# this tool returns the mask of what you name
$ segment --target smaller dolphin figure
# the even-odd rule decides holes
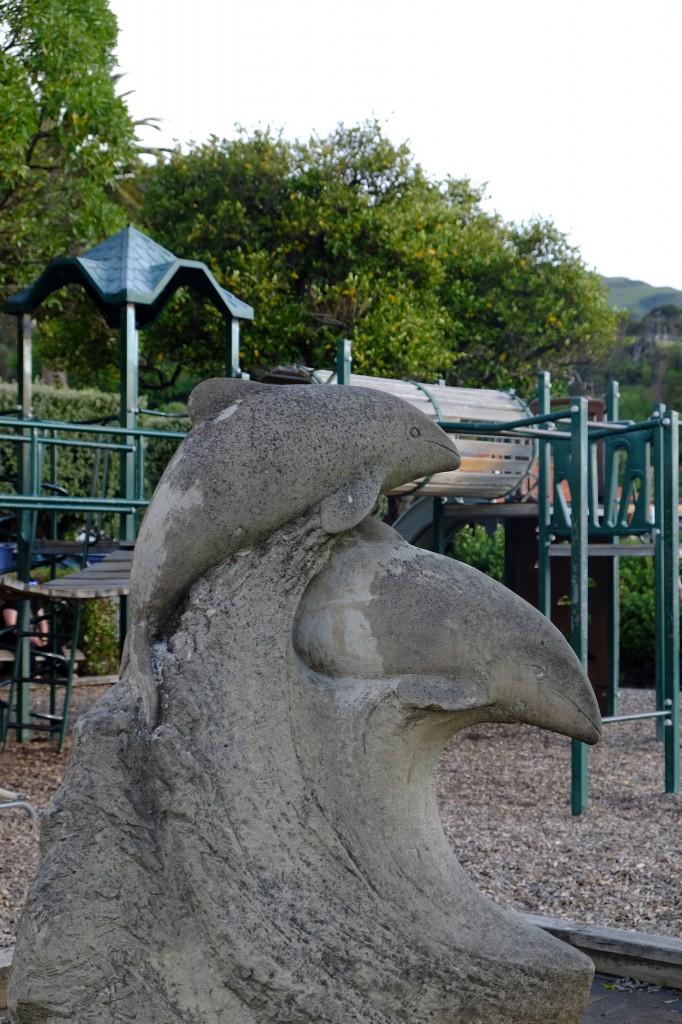
[[[12,1024],[125,1024],[269,1024],[579,1024],[594,970],[588,958],[485,899],[468,878],[446,842],[437,809],[435,775],[442,747],[453,733],[475,722],[528,722],[592,743],[600,737],[599,713],[589,682],[570,646],[548,620],[500,585],[465,565],[409,546],[390,528],[368,517],[380,490],[459,464],[454,446],[432,421],[399,400],[354,388],[268,387],[233,380],[202,384],[189,401],[195,425],[166,471],[144,520],[133,565],[133,618],[119,684],[78,723],[66,778],[45,819],[39,870],[22,916],[9,999]]]
[[[231,553],[254,545],[319,502],[321,530],[332,536],[350,528],[370,513],[379,494],[423,474],[458,469],[461,461],[454,445],[432,420],[400,399],[363,388],[344,389],[303,386],[281,387],[228,378],[209,380],[195,388],[188,403],[193,428],[166,470],[144,519],[136,549],[131,581],[133,621],[161,622],[191,580]],[[371,424],[367,436],[358,435],[358,423]]]

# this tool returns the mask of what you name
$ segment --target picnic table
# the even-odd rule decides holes
[[[77,600],[127,596],[129,592],[129,582],[133,553],[132,546],[122,546],[111,551],[102,558],[87,565],[84,569],[42,584],[30,584],[6,575],[0,575],[0,591],[16,597],[34,597],[41,596],[51,599],[57,598]]]
[[[3,596],[14,601],[40,600],[73,602],[76,608],[70,649],[62,637],[52,640],[52,650],[31,649],[28,630],[24,626],[14,652],[10,651],[11,669],[8,676],[0,680],[0,684],[7,696],[0,699],[0,738],[5,742],[9,728],[17,730],[17,737],[22,740],[28,738],[28,729],[40,729],[58,734],[60,751],[66,735],[72,679],[77,657],[76,645],[81,601],[102,598],[128,598],[134,546],[130,543],[111,550],[79,571],[42,583],[28,583],[7,575],[0,575],[0,603]],[[30,685],[43,685],[49,687],[50,695],[49,711],[43,712],[31,708]],[[56,695],[59,691],[62,695],[59,701]]]

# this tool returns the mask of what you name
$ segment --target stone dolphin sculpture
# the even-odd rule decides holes
[[[250,485],[260,497],[279,407],[309,409],[315,422],[348,404],[355,424],[343,441],[343,474],[326,484],[283,473],[289,487],[307,493],[283,496],[273,512],[208,513],[199,502],[177,517],[158,508],[149,519],[184,543],[197,562],[178,571],[173,548],[144,529],[136,559],[136,609],[120,682],[77,726],[67,776],[45,819],[40,868],[22,918],[10,992],[11,1024],[122,1024],[135,1018],[147,1024],[349,1024],[578,1024],[593,969],[586,957],[486,900],[466,876],[446,842],[435,801],[435,772],[442,745],[458,729],[477,721],[527,721],[594,743],[599,735],[599,716],[588,680],[564,638],[537,611],[473,569],[409,546],[390,528],[364,517],[383,482],[423,475],[454,459],[448,442],[398,405],[323,386],[313,398],[228,383],[210,383],[192,399],[198,423],[169,470],[153,502],[183,498],[177,481],[213,480],[203,491],[247,509]],[[249,477],[233,478],[246,464],[240,453],[248,442],[254,448]],[[239,419],[236,459],[231,460],[227,425]],[[422,463],[399,453],[407,438],[417,442]],[[296,441],[314,452],[320,438],[294,429]],[[144,588],[142,573],[152,573],[156,587]],[[322,472],[325,460],[311,455],[310,465]],[[263,445],[248,423],[265,432]],[[377,467],[370,454],[377,434]]]

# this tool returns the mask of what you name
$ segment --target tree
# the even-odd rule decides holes
[[[179,256],[205,261],[222,285],[255,306],[256,322],[243,333],[243,367],[255,373],[276,363],[294,361],[313,367],[330,366],[338,338],[351,337],[356,371],[429,380],[439,376],[454,384],[525,388],[539,367],[556,369],[610,344],[616,327],[601,284],[550,222],[513,226],[481,209],[482,194],[466,180],[430,181],[405,144],[393,146],[374,121],[351,128],[340,126],[328,137],[290,143],[272,131],[240,132],[235,140],[212,139],[184,153],[179,149],[141,173],[142,229]],[[213,309],[179,292],[158,325],[143,334],[143,386],[164,387],[186,367],[199,376],[222,372],[225,329]],[[71,348],[71,361],[82,360],[82,354]]]
[[[0,257],[0,297],[5,297],[34,280],[51,258],[83,251],[126,223],[126,214],[116,196],[117,182],[132,166],[136,158],[135,127],[122,96],[116,94],[115,58],[113,52],[117,39],[117,23],[105,0],[0,0]]]

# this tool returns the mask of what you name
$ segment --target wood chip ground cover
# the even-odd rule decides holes
[[[682,796],[663,793],[663,747],[656,739],[653,721],[607,724],[603,741],[590,752],[590,812],[577,819],[570,814],[570,740],[534,728],[519,726],[478,726],[455,736],[444,752],[439,772],[438,792],[443,827],[462,865],[483,892],[507,908],[577,921],[678,937],[682,935],[679,889],[682,854]],[[39,826],[19,811],[0,812],[0,947],[13,944],[26,889],[37,867]],[[44,741],[21,746],[11,740],[0,756],[0,786],[25,794],[39,811],[44,811],[62,778],[66,762]],[[652,690],[627,690],[622,695],[623,714],[653,709]],[[73,718],[84,712],[104,691],[105,687],[88,686],[75,688]]]

